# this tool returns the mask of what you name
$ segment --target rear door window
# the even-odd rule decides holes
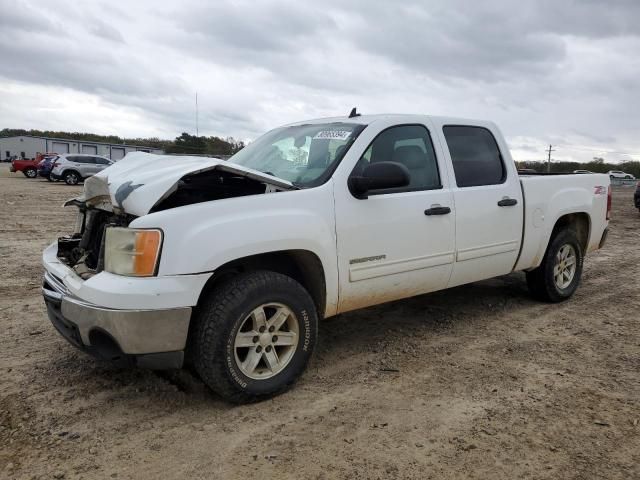
[[[458,187],[465,187],[500,184],[504,182],[506,177],[506,171],[498,145],[492,133],[487,128],[471,126],[444,126],[443,130],[451,158]]]

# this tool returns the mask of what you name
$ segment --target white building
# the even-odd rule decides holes
[[[4,137],[0,137],[0,158],[4,161],[8,161],[11,157],[15,156],[19,158],[35,158],[37,153],[46,153],[48,152],[62,154],[69,153],[81,153],[86,154],[101,155],[114,160],[118,160],[122,158],[128,153],[136,151],[141,151],[158,154],[164,154],[162,150],[156,148],[134,145],[116,144],[86,141],[24,135],[22,136]]]

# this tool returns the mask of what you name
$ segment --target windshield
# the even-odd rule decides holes
[[[298,187],[310,187],[322,184],[329,178],[340,161],[365,126],[357,123],[332,123],[305,125],[278,128],[267,133],[256,140],[231,157],[228,161],[240,165],[289,181]]]

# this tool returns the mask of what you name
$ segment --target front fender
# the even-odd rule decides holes
[[[232,198],[184,206],[139,217],[129,226],[137,228],[160,228],[164,233],[163,243],[158,275],[177,275],[210,272],[231,261],[258,254],[287,250],[306,250],[315,254],[320,260],[324,270],[327,289],[327,306],[337,302],[338,280],[336,262],[335,220],[333,202],[333,185],[330,181],[320,187]]]

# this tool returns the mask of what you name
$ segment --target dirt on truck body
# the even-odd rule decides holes
[[[0,205],[18,201],[29,215],[18,215],[9,208],[0,209],[0,325],[0,478],[130,479],[183,478],[306,478],[465,479],[469,478],[606,479],[640,479],[640,291],[637,279],[640,275],[640,218],[633,204],[633,189],[615,188],[608,246],[586,259],[582,286],[572,300],[557,306],[532,301],[520,273],[346,314],[322,323],[316,357],[296,388],[275,400],[236,408],[216,398],[188,370],[177,373],[119,369],[86,356],[69,345],[49,325],[41,295],[40,251],[56,237],[68,233],[78,212],[58,207],[68,198],[80,195],[82,188],[37,181],[9,174],[6,164],[0,167]]]

